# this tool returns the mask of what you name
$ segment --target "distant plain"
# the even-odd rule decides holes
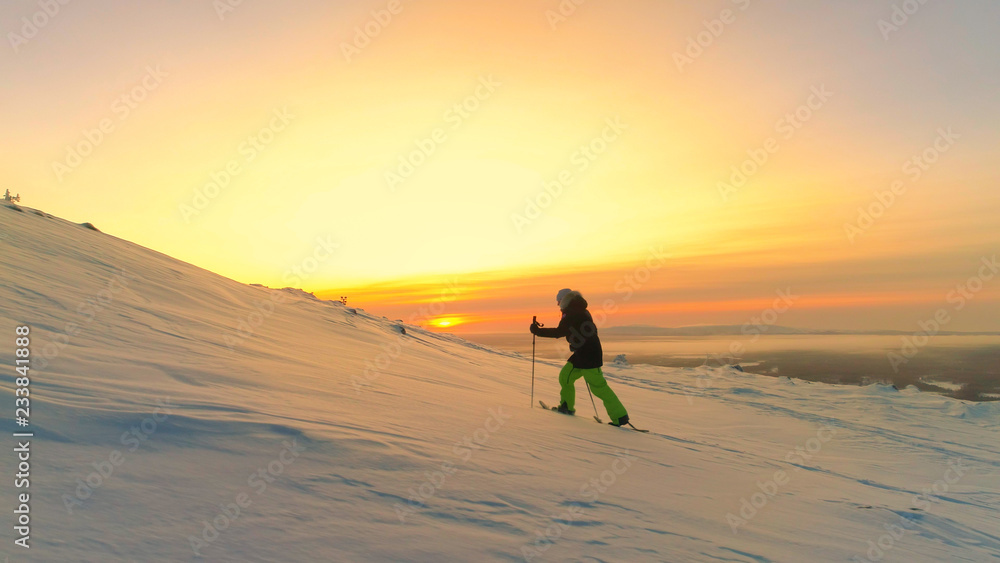
[[[818,382],[855,385],[890,383],[901,389],[911,384],[923,391],[940,393],[964,400],[1000,400],[1000,335],[936,335],[895,371],[889,359],[890,351],[902,355],[903,335],[763,335],[758,337],[739,335],[685,336],[659,336],[607,334],[601,333],[606,365],[623,353],[630,364],[647,364],[671,367],[695,367],[703,365],[739,364],[746,372]],[[525,334],[503,333],[461,335],[467,340],[531,356],[531,334]],[[568,357],[567,340],[537,339],[536,353],[540,358],[561,359]],[[728,351],[734,342],[743,344],[743,352],[735,357]]]

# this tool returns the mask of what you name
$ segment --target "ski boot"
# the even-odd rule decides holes
[[[623,416],[616,422],[609,422],[610,425],[618,427],[624,426],[629,424],[629,418],[627,414]]]
[[[570,415],[574,415],[576,410],[570,410],[566,402],[562,402],[555,410],[560,413]]]

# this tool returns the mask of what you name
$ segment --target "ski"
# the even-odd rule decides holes
[[[628,427],[635,431],[643,433],[649,433],[649,430],[645,429],[640,429],[635,427],[630,423],[626,423]],[[608,424],[619,428],[623,428],[623,426],[618,426],[613,424],[609,422]]]
[[[538,402],[540,406],[544,409],[550,410],[555,412],[559,412],[556,407],[551,407],[542,401],[540,399]],[[649,433],[649,430],[636,428],[631,423],[627,423],[628,427],[635,431],[643,433]],[[604,423],[595,415],[593,418],[599,423]],[[609,422],[608,424],[612,426],[616,426]],[[622,428],[621,426],[617,426],[615,427]]]
[[[559,412],[557,408],[555,407],[551,407],[544,403],[543,401],[539,400],[539,403],[542,408],[557,412]],[[595,415],[593,418],[599,423],[603,423],[603,421]]]
[[[541,407],[545,409],[557,412],[559,412],[557,408],[558,407],[551,407],[547,405],[547,404],[540,400],[538,402]],[[573,416],[575,415],[571,415],[569,416]]]

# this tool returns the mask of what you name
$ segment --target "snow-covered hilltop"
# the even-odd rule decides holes
[[[607,366],[606,372],[642,434],[529,408],[530,359],[487,348],[399,323],[299,292],[243,285],[106,234],[42,214],[0,208],[0,361],[4,366],[1,395],[6,435],[23,430],[13,425],[15,326],[31,326],[31,549],[14,546],[14,494],[5,494],[1,522],[7,538],[0,554],[16,561],[982,561],[1000,559],[1000,403],[966,403],[931,394],[881,387],[843,387],[750,375],[726,367],[691,369]],[[537,367],[536,398],[555,401],[557,364],[542,361]],[[0,458],[5,481],[18,471],[10,446]],[[592,408],[583,393],[579,415]]]

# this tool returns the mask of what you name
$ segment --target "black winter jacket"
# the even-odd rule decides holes
[[[578,293],[572,297],[563,311],[563,315],[557,328],[536,328],[533,333],[538,336],[552,338],[566,337],[573,355],[567,360],[575,367],[581,369],[591,369],[603,366],[603,352],[601,343],[599,339],[596,326],[591,315],[587,309],[587,301]]]

